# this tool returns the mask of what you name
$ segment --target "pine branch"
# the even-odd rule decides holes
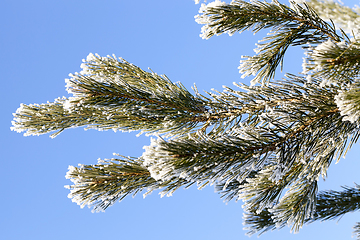
[[[204,113],[203,101],[199,98],[195,97],[184,88],[180,83],[176,84],[172,83],[165,75],[160,76],[153,72],[146,72],[134,65],[129,63],[123,59],[118,60],[115,56],[102,57],[90,54],[87,59],[82,65],[83,70],[79,74],[71,75],[71,79],[67,80],[67,91],[76,97],[70,103],[69,109],[76,107],[76,103],[85,106],[114,107],[123,107],[124,103],[129,99],[133,101],[132,105],[144,103],[149,104],[154,104],[158,109],[161,105],[163,108],[180,110],[192,113]],[[128,101],[127,104],[132,104]]]
[[[355,184],[354,188],[347,187],[343,187],[345,191],[335,191],[331,190],[322,192],[317,195],[316,204],[316,209],[313,213],[313,216],[304,219],[304,223],[309,223],[320,220],[332,220],[338,218],[347,213],[359,210],[360,208],[359,204],[360,202],[360,190],[359,185]],[[281,228],[285,226],[286,222],[276,223],[277,219],[273,217],[273,213],[266,209],[259,213],[251,212],[246,215],[245,220],[245,225],[249,225],[248,230],[250,230],[249,234],[251,235],[258,232],[261,234],[267,231]]]
[[[152,72],[146,72],[124,60],[118,60],[114,57],[101,57],[90,54],[85,62],[80,66],[84,69],[78,74],[71,74],[72,78],[67,80],[67,90],[75,97],[56,99],[54,103],[26,105],[22,104],[14,116],[13,127],[10,129],[20,132],[25,131],[25,135],[37,135],[55,131],[60,131],[72,127],[87,126],[101,130],[111,129],[125,131],[141,130],[150,133],[166,133],[174,135],[194,131],[207,124],[215,122],[222,118],[228,119],[230,116],[220,116],[216,113],[225,109],[219,104],[210,103],[207,99],[196,92],[197,97],[188,92],[183,85],[173,83],[165,76],[160,76]],[[216,117],[210,116],[209,109],[212,108],[211,112],[215,113]],[[52,135],[52,137],[56,136],[59,132]]]
[[[180,83],[176,84],[172,83],[166,76],[160,76],[152,72],[146,72],[122,59],[119,60],[115,57],[104,57],[89,55],[87,63],[83,66],[85,75],[73,75],[73,78],[68,81],[68,92],[74,94],[75,98],[70,103],[70,111],[78,105],[87,107],[88,106],[102,107],[116,109],[130,115],[140,115],[141,119],[152,119],[151,126],[145,127],[143,123],[141,128],[147,128],[146,131],[153,132],[161,129],[168,132],[181,132],[183,128],[187,129],[195,127],[202,115],[206,114],[205,101],[199,97],[195,97],[184,88]],[[166,127],[164,127],[164,119],[166,123]]]
[[[55,137],[65,129],[77,127],[87,126],[87,129],[93,128],[100,130],[128,131],[141,130],[152,132],[156,131],[165,132],[169,131],[178,132],[195,128],[198,123],[205,120],[196,116],[191,118],[190,114],[182,113],[175,115],[176,125],[174,119],[164,116],[160,117],[144,113],[140,111],[136,112],[127,112],[122,109],[87,106],[86,107],[80,106],[74,111],[70,111],[65,107],[70,99],[63,98],[61,99],[56,99],[54,103],[22,105],[14,115],[14,120],[12,124],[11,130],[19,132],[25,132],[24,136],[44,134],[57,131],[50,136]],[[164,119],[168,121],[161,121]],[[128,105],[124,107],[130,107]]]
[[[239,85],[245,91],[236,91],[226,87],[224,92],[210,93],[211,98],[188,96],[184,89],[174,84],[157,94],[155,90],[164,86],[168,80],[153,74],[142,72],[136,67],[125,62],[119,62],[114,58],[103,58],[91,56],[83,68],[83,73],[74,75],[72,80],[68,80],[69,91],[75,95],[69,99],[58,99],[53,103],[38,105],[23,105],[16,115],[13,130],[28,130],[27,134],[38,134],[88,124],[103,129],[120,129],[162,131],[175,131],[182,126],[186,126],[177,137],[167,141],[160,138],[152,141],[140,159],[113,160],[95,165],[84,165],[79,168],[71,167],[67,176],[75,183],[69,196],[81,206],[94,206],[96,211],[106,208],[130,194],[141,192],[146,188],[152,190],[162,188],[164,194],[170,194],[181,186],[189,186],[195,183],[201,184],[200,188],[210,183],[215,183],[218,189],[221,185],[223,195],[247,200],[247,210],[259,212],[271,206],[276,213],[278,223],[292,222],[295,232],[304,223],[304,212],[311,214],[313,207],[311,200],[316,192],[315,185],[317,177],[325,174],[332,160],[345,154],[347,145],[351,146],[358,138],[357,125],[343,120],[333,99],[340,88],[336,86],[319,88],[321,80],[315,79],[309,84],[305,78],[289,75],[287,79],[264,86],[250,87]],[[177,128],[170,129],[162,124],[166,121],[165,112],[167,115],[180,110],[184,112],[184,122],[194,124],[189,127],[177,118]],[[280,199],[281,193],[287,185],[291,187],[290,192]],[[196,133],[188,130],[200,123],[204,124]],[[148,107],[150,111],[139,111],[140,104]],[[174,104],[170,99],[178,102],[183,104]],[[120,70],[114,70],[117,63]],[[118,79],[118,74],[124,78]]]
[[[313,186],[313,182],[321,175],[326,176],[326,172],[333,159],[338,159],[345,154],[347,150],[359,137],[357,125],[344,121],[334,103],[333,97],[336,93],[335,89],[318,88],[319,80],[306,87],[299,86],[295,83],[306,83],[305,79],[293,77],[287,81],[279,82],[280,88],[275,85],[249,88],[248,96],[251,100],[249,105],[255,103],[257,99],[263,99],[259,106],[246,108],[248,116],[238,124],[220,134],[216,129],[207,133],[203,132],[166,141],[161,139],[153,140],[153,144],[147,148],[143,156],[146,162],[145,166],[151,167],[154,178],[166,180],[173,177],[185,179],[190,182],[199,182],[203,184],[212,183],[219,181],[225,195],[246,199],[251,199],[249,209],[262,209],[276,203],[283,189],[299,179],[303,182],[309,182],[309,186]],[[246,106],[247,98],[233,98],[229,93],[217,96],[218,101],[227,99],[234,106]],[[250,177],[256,171],[259,178]],[[229,192],[228,185],[232,186],[232,192]],[[234,184],[235,179],[242,184]],[[299,196],[307,197],[299,193]],[[242,183],[246,179],[247,183]]]
[[[218,0],[207,5],[203,4],[196,19],[198,23],[204,24],[201,35],[205,38],[226,33],[232,34],[246,30],[258,31],[271,28],[270,34],[261,41],[255,55],[244,60],[239,68],[244,76],[255,75],[252,85],[260,81],[263,86],[250,86],[235,84],[241,90],[234,90],[228,87],[222,92],[214,92],[205,97],[197,92],[193,95],[180,83],[173,83],[164,75],[144,71],[138,67],[114,56],[102,57],[90,54],[81,66],[82,71],[71,75],[66,81],[68,91],[73,97],[56,99],[53,103],[22,105],[15,114],[11,129],[29,135],[37,135],[56,131],[52,138],[67,128],[86,126],[102,130],[109,129],[127,131],[139,130],[152,134],[165,134],[153,140],[140,158],[123,157],[101,160],[95,165],[70,166],[66,177],[73,182],[69,197],[81,206],[94,207],[94,211],[101,211],[130,195],[135,195],[146,190],[145,195],[161,188],[161,195],[170,195],[180,187],[188,187],[196,183],[202,187],[212,183],[225,200],[244,199],[246,210],[245,222],[250,226],[250,234],[291,225],[296,233],[304,224],[319,220],[330,220],[359,209],[360,186],[344,187],[345,191],[327,191],[318,193],[317,181],[321,175],[325,179],[328,168],[333,161],[339,161],[359,138],[360,88],[358,81],[359,50],[360,44],[357,39],[350,40],[342,30],[342,36],[337,34],[334,24],[327,24],[311,7],[318,9],[321,4],[291,2],[289,7],[275,0],[271,3],[255,1],[250,3],[240,0],[234,0],[229,5]],[[284,55],[289,47],[300,45],[307,50],[308,56],[304,71],[308,73],[307,77],[288,74],[285,80],[270,82],[279,64],[282,68]],[[355,233],[360,239],[360,223],[355,228]],[[351,12],[351,19],[358,20],[358,14]],[[347,8],[334,6],[342,11]]]
[[[357,40],[349,40],[337,43],[329,40],[319,45],[313,50],[308,53],[308,57],[305,61],[305,71],[314,76],[320,76],[325,80],[323,84],[348,84],[354,82],[358,78],[360,71],[358,66],[360,63],[360,55],[359,51],[360,47],[360,42]]]
[[[58,131],[50,136],[54,137],[67,128],[81,126],[97,122],[100,123],[103,128],[112,127],[112,122],[107,119],[107,115],[102,114],[103,112],[98,109],[90,108],[84,109],[83,113],[70,113],[65,110],[63,106],[67,99],[65,98],[58,98],[53,103],[39,104],[32,104],[28,105],[22,104],[21,105],[14,115],[14,122],[13,120],[11,130],[19,132],[25,132],[24,136],[34,135],[38,135],[56,131]]]
[[[293,224],[293,230],[298,231],[305,221],[304,219],[314,212],[311,204],[314,198],[316,191],[314,188],[319,175],[326,176],[326,171],[333,159],[345,153],[359,137],[359,132],[354,131],[354,127],[348,128],[349,124],[341,124],[341,122],[337,122],[333,130],[337,129],[338,139],[335,135],[329,136],[329,132],[320,132],[305,136],[297,136],[288,147],[281,149],[280,154],[283,154],[281,160],[274,161],[272,165],[267,166],[257,173],[256,178],[246,179],[248,183],[244,183],[238,186],[238,189],[232,189],[237,192],[237,198],[242,199],[246,201],[245,205],[248,211],[258,214],[265,209],[269,207],[269,211],[275,211],[276,224],[276,228],[289,224]],[[283,189],[290,185],[290,189],[284,197],[280,199]],[[326,141],[320,144],[319,136],[327,136],[330,141]],[[304,209],[299,208],[295,212],[296,207],[293,204],[298,202]],[[348,143],[347,137],[349,132],[353,132],[353,136]],[[268,230],[273,228],[271,225],[262,227]],[[260,220],[259,225],[267,221]],[[334,139],[336,145],[329,139]],[[263,228],[256,228],[258,232]],[[339,132],[338,127],[343,128]],[[299,186],[304,188],[302,191]]]
[[[165,182],[157,181],[149,175],[150,173],[147,168],[143,166],[143,162],[141,158],[137,159],[125,157],[119,155],[120,159],[113,159],[99,160],[98,164],[92,165],[80,165],[77,167],[69,166],[69,170],[66,175],[66,178],[71,180],[74,184],[70,186],[64,186],[72,190],[68,196],[68,197],[82,207],[86,206],[93,207],[93,211],[103,211],[117,201],[123,200],[126,196],[130,195],[134,196],[144,190],[148,190],[144,197],[154,190],[163,188],[162,195],[168,194],[170,196],[175,190],[184,185],[189,183],[182,179],[173,179]]]
[[[305,4],[302,6],[293,2],[291,8],[274,0],[272,3],[254,1],[250,3],[240,0],[236,0],[229,4],[221,4],[202,7],[199,12],[203,14],[196,17],[198,23],[205,24],[202,29],[202,38],[209,38],[214,35],[219,35],[223,33],[228,33],[231,35],[237,32],[242,32],[251,28],[255,33],[266,28],[272,28],[271,36],[264,38],[256,51],[259,54],[252,57],[246,56],[248,60],[243,60],[239,68],[241,73],[244,73],[243,77],[253,74],[255,77],[252,83],[260,82],[265,83],[269,80],[274,77],[275,71],[278,66],[282,66],[283,58],[288,47],[291,46],[320,43],[329,38],[339,43],[341,37],[337,35],[335,28],[324,21],[310,8]]]

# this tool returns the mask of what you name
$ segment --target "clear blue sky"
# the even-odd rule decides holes
[[[46,1],[4,0],[0,2],[1,96],[2,109],[0,123],[1,158],[0,203],[2,207],[0,221],[0,239],[7,240],[62,240],[129,239],[172,240],[195,239],[218,240],[247,239],[242,223],[242,202],[225,204],[210,186],[200,191],[193,187],[187,190],[179,190],[170,198],[161,198],[155,193],[144,199],[139,195],[116,204],[103,213],[93,213],[87,208],[81,209],[67,197],[68,191],[63,186],[72,183],[64,178],[68,165],[95,164],[98,158],[111,158],[113,152],[131,156],[141,156],[143,146],[149,144],[149,138],[126,133],[100,132],[93,130],[71,129],[64,132],[54,139],[50,139],[48,134],[37,137],[25,137],[10,130],[12,115],[21,103],[30,104],[51,101],[58,97],[67,96],[64,80],[69,74],[80,70],[81,60],[91,52],[102,55],[115,54],[145,69],[150,66],[158,74],[165,74],[173,81],[180,81],[189,89],[195,82],[200,90],[221,89],[223,84],[231,86],[233,81],[243,81],[248,83],[250,79],[241,79],[237,69],[241,55],[253,55],[254,44],[262,35],[254,36],[249,32],[240,35],[215,37],[209,40],[202,40],[199,36],[201,26],[195,23],[194,19],[199,7],[191,0],[139,0],[135,1],[113,0],[78,0]],[[288,228],[264,234],[259,239],[351,239],[352,226],[360,219],[360,214],[347,214],[338,222],[332,221],[307,225],[296,235],[290,234]],[[330,169],[327,181],[321,183],[321,189],[340,189],[341,185],[353,186],[353,181],[360,183],[358,158],[360,153],[360,147],[357,143],[348,156]],[[294,73],[301,72],[301,49],[290,50],[285,60],[285,70]]]

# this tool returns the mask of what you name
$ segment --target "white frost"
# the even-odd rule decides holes
[[[89,53],[89,54],[86,59],[87,62],[96,61],[97,60],[96,56],[92,53]]]
[[[195,16],[195,21],[199,24],[203,24],[205,25],[201,28],[201,32],[200,37],[204,38],[202,39],[207,39],[211,37],[212,32],[216,31],[215,27],[210,27],[209,24],[210,24],[214,21],[212,19],[208,12],[210,8],[215,8],[221,6],[227,5],[226,3],[219,0],[214,0],[216,1],[207,4],[207,5],[203,3],[200,8],[199,10],[199,14]]]
[[[340,111],[340,113],[343,117],[343,121],[349,121],[353,123],[357,121],[359,119],[360,115],[360,111],[359,106],[356,102],[357,101],[353,101],[346,99],[346,91],[340,91],[338,95],[335,96],[335,102]]]
[[[151,177],[155,179],[156,181],[163,180],[167,180],[170,176],[170,174],[172,170],[169,166],[170,165],[165,164],[168,156],[166,152],[160,150],[159,146],[160,144],[163,140],[160,138],[157,139],[151,138],[151,142],[150,146],[144,146],[145,151],[142,156],[144,160],[143,165],[144,166],[149,170]]]

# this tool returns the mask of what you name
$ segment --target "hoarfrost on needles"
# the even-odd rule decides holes
[[[97,59],[97,58],[93,53],[89,53],[86,59],[87,62],[96,61]]]
[[[316,47],[311,55],[314,61],[314,63],[316,66],[316,70],[320,71],[323,69],[322,64],[325,60],[325,63],[328,59],[325,54],[333,49],[337,47],[337,45],[330,39],[320,44]]]
[[[80,72],[81,75],[89,75],[91,74],[91,70],[88,66],[88,64],[84,63],[83,62],[80,66],[80,67],[82,70]]]
[[[358,105],[355,100],[354,102],[350,100],[346,99],[346,91],[340,91],[335,97],[335,102],[337,105],[340,111],[340,113],[343,117],[343,121],[349,121],[352,123],[356,122],[359,118],[360,114],[360,109],[357,107]]]
[[[144,158],[143,166],[144,166],[149,170],[151,177],[158,181],[159,180],[166,180],[171,170],[171,168],[165,165],[166,153],[162,152],[159,148],[159,143],[164,140],[160,139],[162,138],[154,139],[156,138],[151,138],[151,142],[150,146],[144,146],[145,151],[142,155],[143,160]]]
[[[215,8],[221,6],[227,5],[226,3],[219,0],[214,0],[216,1],[206,4],[202,3],[200,8],[199,10],[199,14],[195,16],[195,21],[199,24],[203,24],[205,25],[201,28],[201,32],[200,37],[204,39],[209,39],[211,35],[211,34],[214,30],[213,27],[210,27],[209,24],[213,22],[210,16],[207,15],[210,8]]]

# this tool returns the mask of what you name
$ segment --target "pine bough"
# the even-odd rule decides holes
[[[289,7],[276,1],[268,2],[234,0],[229,4],[217,0],[207,5],[203,3],[195,20],[203,26],[201,36],[205,39],[225,33],[232,34],[246,30],[259,31],[270,28],[269,35],[260,41],[254,56],[244,56],[239,69],[244,77],[254,75],[251,86],[234,83],[236,90],[225,86],[222,92],[209,92],[205,97],[194,88],[195,94],[191,94],[182,84],[171,82],[166,76],[147,71],[114,56],[102,57],[91,53],[81,65],[82,72],[73,74],[66,81],[67,91],[74,96],[67,98],[60,98],[51,103],[22,105],[14,115],[12,130],[30,135],[38,135],[52,132],[51,138],[68,128],[84,126],[100,130],[129,131],[139,130],[143,133],[154,135],[141,157],[131,158],[119,155],[115,158],[102,160],[93,165],[70,166],[66,177],[72,181],[69,197],[82,207],[91,206],[98,212],[129,195],[146,191],[144,195],[161,188],[161,195],[171,195],[176,189],[196,184],[201,188],[212,183],[225,200],[242,199],[245,203],[245,221],[251,234],[290,225],[293,231],[297,232],[303,224],[319,220],[333,219],[360,208],[360,186],[344,187],[344,191],[330,191],[318,192],[317,179],[326,177],[327,169],[333,161],[338,161],[359,138],[360,95],[359,66],[360,59],[358,33],[360,18],[358,9],[351,9],[333,2],[303,1],[291,2]],[[284,80],[274,81],[275,70],[283,65],[283,58],[287,49],[293,46],[302,46],[307,55],[303,65],[303,72],[298,75],[287,74]],[[355,227],[355,235],[360,239],[360,222]],[[351,28],[353,36],[348,38],[346,26]],[[336,23],[345,30],[335,28]]]

